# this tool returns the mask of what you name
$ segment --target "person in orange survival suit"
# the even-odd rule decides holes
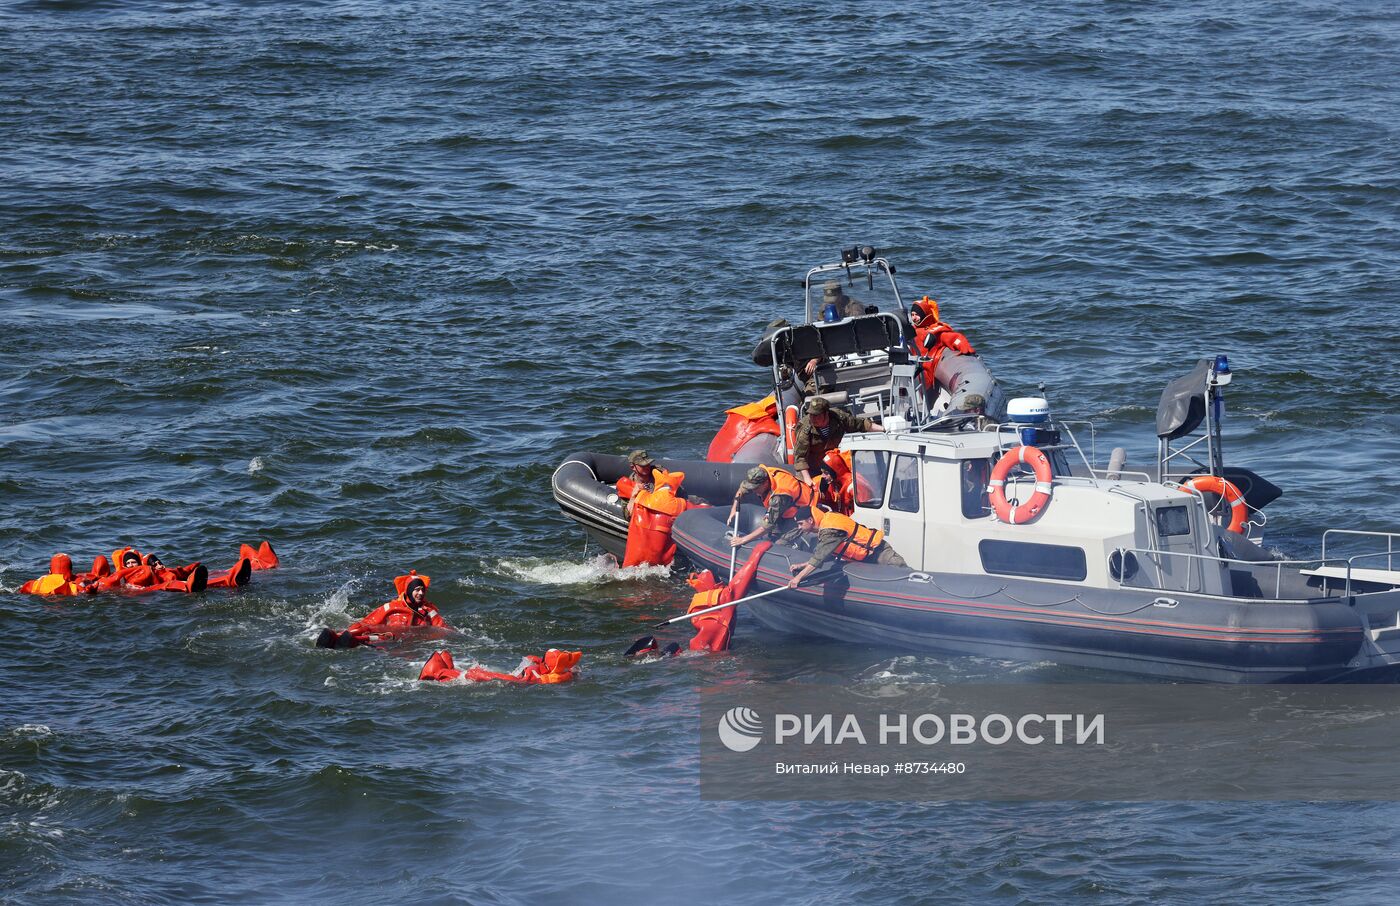
[[[644,449],[637,449],[628,453],[627,461],[631,471],[617,480],[616,491],[619,498],[624,501],[624,512],[630,517],[634,501],[638,492],[645,490],[653,490],[655,486],[653,472],[656,467],[655,462]]]
[[[430,577],[418,574],[412,569],[407,575],[395,577],[394,584],[399,596],[375,609],[339,634],[329,628],[322,629],[315,646],[322,648],[349,648],[392,640],[402,635],[405,629],[428,627],[452,630],[433,604],[427,600],[427,590],[431,582]]]
[[[115,568],[111,574],[98,580],[97,587],[102,591],[148,592],[161,590],[191,592],[200,592],[206,587],[208,575],[207,570],[202,564],[195,563],[179,569],[185,570],[184,578],[180,578],[175,571],[163,574],[164,566],[154,554],[144,557],[132,547],[114,550],[111,562]]]
[[[444,649],[436,652],[425,663],[418,677],[420,681],[434,681],[447,682],[464,677],[471,682],[498,681],[519,684],[555,684],[569,682],[576,678],[576,669],[582,653],[550,649],[542,656],[527,655],[513,673],[497,673],[477,665],[465,671],[457,669],[450,653]]]
[[[926,387],[932,387],[937,366],[946,349],[959,354],[973,355],[975,351],[967,337],[941,320],[937,302],[926,295],[911,306],[910,321],[915,330],[915,349],[929,360],[924,362],[923,379]]]
[[[743,598],[764,555],[772,546],[771,541],[762,541],[755,546],[744,565],[726,585],[720,585],[710,570],[692,573],[686,581],[695,591],[687,611],[688,615]],[[690,619],[697,632],[689,643],[689,650],[696,651],[722,652],[729,649],[737,619],[736,608],[730,607],[701,614]],[[659,649],[657,640],[651,635],[638,640],[624,653],[628,658],[655,652],[664,656],[679,654],[680,645],[672,642],[664,649]]]
[[[96,590],[95,576],[75,576],[69,554],[57,553],[51,558],[48,575],[27,581],[20,586],[19,593],[28,594],[58,596],[69,596],[91,592]],[[102,557],[102,564],[107,561]]]
[[[197,562],[178,567],[166,567],[155,553],[148,553],[141,558],[142,564],[150,569],[156,581],[154,585],[162,590],[197,591],[208,586],[208,571],[201,563]]]

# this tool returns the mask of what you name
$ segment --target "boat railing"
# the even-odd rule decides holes
[[[1374,594],[1387,594],[1400,587],[1400,579],[1392,581],[1365,574],[1364,562],[1375,558],[1400,556],[1400,550],[1390,550],[1345,557],[1322,557],[1307,559],[1269,560],[1246,560],[1183,552],[1118,547],[1110,557],[1122,578],[1117,580],[1125,587],[1162,591],[1172,591],[1241,600],[1258,600],[1261,596],[1229,594],[1219,595],[1204,592],[1205,562],[1227,569],[1235,563],[1252,573],[1261,569],[1272,569],[1275,573],[1275,591],[1273,597],[1263,599],[1278,603],[1306,603],[1321,597],[1334,597],[1329,591],[1335,581],[1342,584],[1341,597],[1353,605],[1356,598]],[[1321,579],[1322,595],[1308,598],[1285,598],[1282,594],[1282,580],[1285,572],[1296,570],[1299,575]],[[1188,559],[1185,587],[1167,587],[1161,558]],[[1145,560],[1153,566],[1156,582],[1144,585],[1132,581],[1133,575],[1128,572],[1130,554],[1136,566]],[[1359,592],[1354,589],[1354,581],[1390,586],[1376,590]]]
[[[1087,420],[1062,420],[1057,423],[1069,434],[1074,445],[1078,448],[1079,444],[1070,426],[1078,425],[1087,428],[1091,447],[1088,457],[1084,457],[1082,449],[1080,449],[1081,458],[1084,458],[1091,475],[1098,463],[1097,452],[1097,429],[1094,422]]]
[[[1001,456],[1014,447],[1021,446],[1020,433],[1027,426],[1020,424],[1003,422],[996,425],[995,430],[997,441],[997,455]],[[1076,452],[1086,471],[1092,475],[1094,467],[1085,453],[1077,438],[1067,422],[1060,421],[1046,427],[1059,428],[1068,439],[1068,443],[1063,441],[1059,444],[1042,448],[1046,450],[1071,448]],[[1092,432],[1093,424],[1088,422],[1075,422],[1081,424],[1089,424]],[[1008,444],[1007,435],[1011,435],[1014,440]],[[1069,476],[1056,476],[1057,481]]]
[[[1386,550],[1365,555],[1369,557],[1376,556],[1400,556],[1400,549],[1396,549],[1400,542],[1400,533],[1342,529],[1329,529],[1323,532],[1321,555],[1326,558],[1329,542],[1336,536],[1383,539],[1386,543]],[[1393,569],[1393,560],[1387,559],[1387,569]]]
[[[1123,481],[1151,484],[1154,480],[1150,473],[1143,471],[1123,469],[1093,468],[1090,473],[1096,480]]]
[[[1207,595],[1243,600],[1257,600],[1257,597],[1233,594],[1215,595],[1204,591],[1205,572],[1208,563],[1218,569],[1227,569],[1235,564],[1252,572],[1263,568],[1275,571],[1275,593],[1268,600],[1281,603],[1303,603],[1316,598],[1284,598],[1282,592],[1282,582],[1285,571],[1318,575],[1323,579],[1323,597],[1327,597],[1328,581],[1339,578],[1345,578],[1345,596],[1351,597],[1351,562],[1343,558],[1316,558],[1296,560],[1247,560],[1184,552],[1119,547],[1115,552],[1120,584],[1126,587]],[[1166,581],[1176,571],[1163,568],[1163,564],[1172,562],[1170,558],[1187,561],[1185,582],[1176,588]],[[1150,585],[1133,581],[1135,573],[1129,573],[1129,562],[1139,567],[1146,563],[1151,565],[1153,574],[1150,578],[1145,569],[1136,570]],[[1344,571],[1340,577],[1317,573],[1318,567],[1336,566]]]

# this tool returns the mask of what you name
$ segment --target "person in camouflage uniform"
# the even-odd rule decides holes
[[[901,567],[907,566],[906,561],[884,539],[883,532],[869,528],[839,513],[814,508],[808,512],[802,513],[797,520],[798,530],[804,533],[816,533],[816,543],[811,557],[806,564],[790,567],[795,574],[787,585],[793,589],[809,575],[834,557],[844,560]]]
[[[821,397],[815,397],[808,402],[806,412],[799,421],[795,429],[794,448],[794,467],[802,480],[809,482],[823,469],[823,458],[828,451],[838,449],[840,442],[846,433],[883,431],[882,427],[868,418],[857,417],[842,409],[831,407],[829,401]]]
[[[737,547],[763,536],[791,546],[803,536],[792,511],[799,507],[809,507],[816,499],[816,490],[810,485],[780,469],[755,466],[738,487],[731,508],[728,521],[732,522],[742,499],[751,494],[762,500],[767,495],[765,516],[760,526],[746,535],[730,539],[730,547]],[[769,473],[776,473],[776,479],[779,486],[775,487],[775,476]]]

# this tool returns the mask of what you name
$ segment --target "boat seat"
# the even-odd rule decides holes
[[[893,318],[875,315],[858,317],[830,324],[811,325],[819,331],[820,341],[828,357],[855,354],[866,354],[885,351],[901,345],[901,333],[898,322]]]
[[[812,359],[826,359],[828,354],[824,346],[822,336],[814,325],[803,325],[792,329],[787,339],[786,350],[790,366],[798,367]]]
[[[816,371],[817,385],[822,392],[844,391],[851,396],[856,396],[868,391],[882,388],[888,391],[891,385],[892,366],[886,360],[872,363],[856,365],[848,365],[839,369],[829,363],[822,364]]]
[[[1371,582],[1396,586],[1400,586],[1400,571],[1379,569],[1357,568],[1352,568],[1351,577],[1354,581]],[[1347,576],[1347,568],[1342,566],[1321,565],[1311,569],[1303,569],[1298,571],[1304,575],[1332,579],[1345,580]]]

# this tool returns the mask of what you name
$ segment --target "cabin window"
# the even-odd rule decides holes
[[[894,460],[892,484],[890,490],[889,509],[897,511],[914,513],[919,511],[919,486],[918,461],[916,457],[909,455],[897,455]]]
[[[1083,581],[1087,575],[1086,555],[1082,548],[1069,546],[994,540],[987,539],[978,543],[983,569],[988,573],[994,574],[1075,581]]]
[[[1191,527],[1188,506],[1173,506],[1159,507],[1154,510],[1159,535],[1164,538],[1191,534]]]
[[[853,455],[854,487],[854,501],[857,506],[865,508],[879,508],[883,505],[889,462],[889,454],[883,451],[856,450]]]
[[[964,518],[972,519],[986,517],[990,512],[988,497],[988,484],[992,467],[989,460],[963,460],[961,471],[961,507]]]

